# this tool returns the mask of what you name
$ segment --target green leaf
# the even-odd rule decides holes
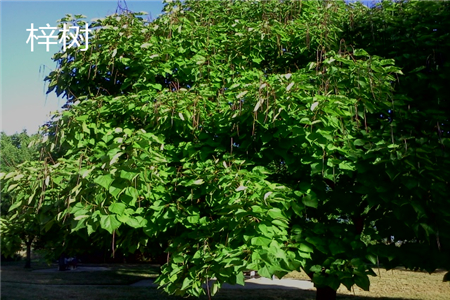
[[[21,206],[23,201],[19,200],[20,201],[15,201],[9,208],[8,212],[10,212],[17,208]]]
[[[355,49],[353,53],[356,56],[369,56],[369,55],[365,50],[361,49]]]
[[[295,202],[293,202],[292,201],[291,206],[295,213],[299,216],[303,216],[304,210],[304,209],[303,205],[300,205]]]
[[[273,224],[280,227],[284,228],[288,228],[289,227],[287,223],[288,222],[284,222],[281,220],[273,220],[272,223]]]
[[[320,274],[321,273],[323,268],[322,267],[321,265],[314,265],[312,266],[311,266],[309,270],[312,272]]]
[[[109,192],[116,200],[120,194],[125,190],[121,188],[113,185],[111,185],[108,190],[109,190]]]
[[[344,161],[339,164],[339,168],[343,170],[348,170],[353,171],[355,170],[355,166],[352,162],[346,161]]]
[[[435,233],[435,232],[432,227],[425,223],[420,223],[421,226],[425,231],[427,235],[428,236],[429,236]]]
[[[94,179],[94,182],[106,189],[109,189],[109,187],[114,180],[111,174],[107,174],[98,177]]]
[[[302,243],[300,243],[299,248],[299,250],[305,252],[310,253],[314,252],[313,248],[306,244]]]
[[[162,90],[162,85],[157,83],[155,84],[152,83],[148,85],[152,86],[151,87],[157,90]]]
[[[8,187],[7,192],[10,192],[15,189],[18,185],[19,184],[13,184]]]
[[[262,59],[260,58],[252,58],[252,61],[258,64],[261,63]]]
[[[376,265],[377,263],[377,257],[373,255],[369,255],[371,254],[367,255],[366,254],[366,258],[373,264]]]
[[[311,192],[311,193],[307,195],[302,198],[302,202],[305,206],[315,208],[319,207],[318,206],[318,200],[315,194],[316,193]]]
[[[305,117],[300,120],[300,124],[304,124],[311,125],[311,122],[309,118]]]
[[[125,223],[131,227],[134,228],[139,228],[143,227],[143,224],[136,219],[138,218],[131,217],[127,218],[127,219]]]
[[[340,286],[340,282],[339,278],[335,277],[336,276],[332,276],[327,278],[327,285],[333,289],[333,290],[337,290]]]
[[[206,59],[205,57],[198,54],[196,55],[192,58],[198,65],[203,64],[205,63]]]
[[[132,172],[123,170],[121,170],[120,174],[120,178],[126,179],[130,181],[132,181],[135,177],[139,175],[139,173]]]
[[[119,222],[123,223],[127,223],[129,221],[130,217],[130,216],[126,214],[121,214],[123,215],[116,215],[117,218]]]
[[[282,212],[279,208],[273,208],[268,211],[269,216],[274,219],[283,219],[285,218]]]
[[[111,204],[108,209],[111,213],[116,213],[114,214],[122,215],[126,207],[125,203],[115,202]]]
[[[236,276],[236,283],[243,286],[245,285],[245,281],[244,281],[245,279],[244,274],[241,272],[239,272]]]
[[[354,279],[355,280],[355,284],[361,288],[366,291],[369,291],[370,283],[368,276],[364,274],[365,275],[356,275]]]
[[[307,236],[305,240],[309,243],[313,245],[320,251],[325,254],[329,254],[328,247],[326,247],[326,239],[322,237],[314,236]]]
[[[121,223],[118,221],[115,215],[102,215],[100,219],[100,227],[106,230],[111,234],[113,233],[113,231],[119,227]]]
[[[365,145],[365,144],[364,140],[358,139],[357,139],[354,141],[354,145],[357,146],[361,146]]]
[[[76,120],[82,122],[86,121],[89,117],[88,115],[81,115],[83,116],[79,116],[75,118]]]
[[[84,219],[82,220],[77,221],[79,222],[72,222],[72,226],[72,227],[71,232],[75,232],[81,229],[86,227]],[[73,226],[74,225],[75,223],[75,226]]]
[[[262,268],[258,270],[258,274],[266,278],[272,278],[272,275],[268,268],[266,266],[262,267]]]
[[[267,238],[259,236],[260,237],[255,237],[251,239],[251,243],[252,245],[261,246],[268,246],[272,240]]]
[[[183,283],[181,287],[181,290],[185,290],[186,289],[192,284],[193,280],[188,277],[185,277],[184,281],[183,279]]]
[[[187,221],[192,224],[196,224],[198,223],[200,218],[199,215],[195,215],[193,216],[189,216],[187,217]]]

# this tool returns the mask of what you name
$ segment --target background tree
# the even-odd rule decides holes
[[[7,191],[2,194],[0,214],[1,219],[0,224],[2,231],[2,255],[12,255],[22,249],[22,244],[26,244],[26,260],[25,267],[29,268],[31,264],[31,246],[37,234],[33,224],[34,215],[30,216],[26,215],[27,221],[21,220],[20,222],[12,221],[8,212],[12,204],[12,199]],[[25,130],[20,133],[16,133],[9,136],[3,132],[0,133],[0,149],[1,155],[0,172],[14,172],[18,166],[23,163],[37,160],[39,158],[40,150],[37,142],[41,135],[37,134],[29,136]]]
[[[448,127],[450,107],[450,94],[445,86],[450,79],[450,44],[447,37],[449,33],[450,2],[393,2],[383,1],[371,10],[361,5],[356,5],[346,31],[345,41],[355,47],[363,46],[367,51],[395,61],[397,66],[402,68],[404,75],[398,78],[392,100],[397,104],[390,109],[378,112],[372,117],[384,120],[380,123],[390,128],[392,140],[399,146],[392,149],[391,163],[385,165],[384,177],[394,184],[384,187],[381,194],[378,186],[373,184],[373,174],[361,180],[366,182],[365,187],[359,191],[369,197],[375,193],[384,197],[391,208],[390,213],[384,215],[377,228],[382,237],[404,242],[401,251],[391,243],[391,248],[377,251],[386,266],[401,264],[410,267],[418,267],[431,271],[440,266],[448,267],[450,263],[449,236],[446,230],[450,204],[446,198],[449,187],[449,133]],[[430,258],[423,261],[423,255]]]
[[[436,267],[449,268],[449,237],[441,231],[448,226],[448,155],[442,148],[448,142],[441,138],[422,140],[428,132],[412,126],[433,118],[428,110],[424,116],[413,106],[422,100],[402,91],[402,73],[391,58],[384,58],[364,38],[372,36],[372,25],[356,27],[353,20],[385,10],[391,13],[415,4],[383,5],[372,10],[339,2],[300,1],[232,2],[211,2],[208,6],[196,1],[167,3],[163,16],[150,23],[137,14],[125,11],[89,25],[97,31],[85,53],[72,48],[54,55],[59,67],[48,76],[49,88],[68,98],[67,108],[59,117],[46,144],[47,149],[65,149],[57,160],[49,156],[33,171],[23,176],[9,178],[5,187],[14,193],[16,208],[32,207],[48,217],[46,229],[97,239],[115,249],[133,251],[150,247],[155,239],[167,246],[168,260],[158,281],[168,293],[198,295],[204,293],[202,283],[218,278],[206,293],[214,295],[224,282],[244,284],[243,269],[254,269],[267,278],[303,268],[317,287],[317,299],[334,299],[340,283],[349,288],[355,284],[367,290],[373,266],[380,260],[388,267],[399,265],[433,271]],[[438,3],[429,10],[438,18],[447,5]],[[441,108],[442,99],[431,98],[432,106]],[[68,16],[61,21],[85,22]],[[391,236],[402,244],[389,243]],[[28,185],[31,178],[36,186]]]
[[[39,158],[39,151],[38,146],[31,143],[36,141],[39,137],[38,133],[31,136],[27,134],[26,129],[20,133],[16,133],[9,136],[3,132],[0,133],[0,143],[1,159],[0,168],[1,172],[10,172],[15,170],[16,166],[24,162],[29,161],[35,160]]]

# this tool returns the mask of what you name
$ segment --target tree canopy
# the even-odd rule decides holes
[[[39,226],[36,226],[34,215],[23,214],[24,218],[12,220],[9,219],[10,215],[8,212],[14,201],[8,192],[3,192],[1,198],[0,217],[2,254],[8,256],[22,249],[22,242],[30,242],[27,246],[31,247],[31,242],[39,232]],[[40,156],[39,141],[41,136],[38,134],[28,135],[25,129],[23,132],[8,135],[4,132],[0,132],[0,151],[1,155],[0,168],[0,173],[13,172],[20,164],[38,160]],[[30,256],[28,256],[26,266],[29,266],[30,260]],[[24,222],[25,219],[29,222]]]
[[[202,283],[216,279],[208,293],[215,294],[223,283],[244,284],[243,270],[256,270],[264,277],[282,276],[293,270],[305,269],[318,289],[318,299],[331,299],[339,286],[369,288],[369,275],[375,275],[371,268],[380,263],[389,268],[400,265],[431,272],[437,268],[450,269],[450,226],[448,129],[449,94],[444,84],[449,80],[449,54],[450,2],[383,2],[370,9],[359,3],[347,4],[342,1],[211,1],[167,1],[163,15],[149,23],[142,15],[125,10],[88,25],[94,32],[86,52],[70,48],[53,56],[59,67],[47,76],[50,90],[67,98],[66,108],[46,130],[46,157],[3,176],[6,190],[15,196],[11,211],[31,207],[36,214],[42,231],[55,230],[88,241],[96,240],[102,245],[131,252],[153,247],[158,242],[165,248],[169,258],[157,280],[168,293],[197,296],[205,292]],[[67,16],[60,21],[83,25],[82,16]],[[52,151],[60,151],[57,159],[51,155]]]
[[[36,134],[29,136],[26,131],[26,129],[20,133],[16,133],[8,136],[5,132],[0,132],[0,150],[1,154],[0,171],[3,172],[10,172],[14,170],[16,166],[24,162],[39,159],[39,150],[35,144],[31,142],[36,142],[37,138],[38,140],[40,135]]]

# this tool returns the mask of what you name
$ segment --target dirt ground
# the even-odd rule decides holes
[[[22,299],[27,300],[31,297],[36,300],[53,299],[132,299],[143,298],[160,300],[181,299],[185,298],[170,297],[153,287],[130,286],[142,280],[156,277],[158,268],[144,264],[128,265],[115,264],[111,265],[85,265],[85,271],[82,271],[83,266],[77,271],[54,272],[55,266],[49,267],[45,265],[34,264],[32,270],[25,270],[22,263],[2,264],[1,269],[1,299],[12,300]],[[370,292],[366,292],[356,287],[351,291],[342,286],[338,291],[338,299],[345,300],[361,299],[368,300],[380,299],[399,300],[450,300],[450,284],[442,282],[444,271],[431,274],[420,272],[414,272],[398,269],[389,271],[374,269],[379,276],[371,278],[371,287]],[[315,289],[305,290],[290,288],[292,289],[222,289],[214,299],[221,300],[236,299],[265,300],[279,300],[284,299],[311,300],[315,299]],[[307,275],[299,272],[292,272],[287,277],[298,279],[307,279]],[[205,296],[199,299],[207,299]]]

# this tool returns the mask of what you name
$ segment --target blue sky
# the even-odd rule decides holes
[[[31,45],[26,43],[29,34],[26,30],[31,28],[31,23],[34,23],[34,28],[45,27],[47,23],[51,26],[56,26],[56,21],[68,14],[84,14],[89,23],[91,19],[98,18],[115,13],[117,6],[117,0],[89,1],[8,1],[0,0],[0,7],[0,62],[1,70],[0,75],[1,107],[1,126],[0,131],[4,131],[9,135],[26,129],[28,133],[34,133],[38,131],[39,126],[45,123],[50,117],[50,112],[57,110],[66,102],[62,99],[58,99],[53,92],[46,95],[43,78],[57,66],[50,58],[60,50],[60,45],[51,45],[47,53],[46,46],[36,44],[41,40],[35,40],[34,52],[31,52]],[[130,0],[126,2],[129,9],[136,12],[143,11],[148,12],[153,20],[161,13],[163,6],[162,1],[137,1]]]

